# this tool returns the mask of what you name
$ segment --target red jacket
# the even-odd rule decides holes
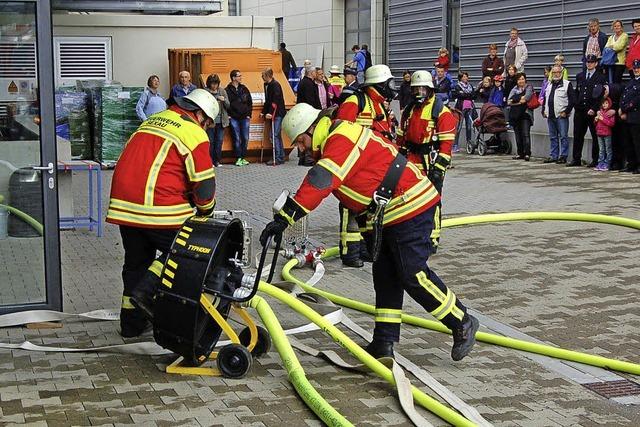
[[[595,121],[596,127],[596,132],[597,136],[612,136],[612,129],[615,124],[616,117],[615,112],[613,109],[608,110],[600,109],[598,113],[601,117],[599,120]]]
[[[634,34],[629,37],[629,41],[625,64],[627,69],[631,70],[634,59],[640,59],[640,35]]]
[[[365,212],[371,201],[373,193],[377,190],[385,175],[388,168],[398,153],[396,146],[363,126],[343,121],[333,122],[325,117],[316,126],[313,137],[315,141],[320,141],[322,157],[310,171],[297,191],[293,199],[305,213],[315,209],[328,194],[333,194],[345,207],[358,214]],[[405,221],[427,210],[439,201],[440,196],[429,180],[411,163],[408,163],[396,187],[393,199],[389,203],[385,211],[384,225],[389,225]],[[300,217],[291,217],[291,223]]]
[[[179,228],[185,220],[194,214],[194,206],[202,213],[207,213],[213,209],[215,202],[215,174],[209,152],[209,142],[206,132],[195,121],[192,114],[174,105],[169,109],[152,116],[141,125],[128,141],[117,163],[112,180],[110,202],[106,220],[111,223],[136,227],[159,228]]]
[[[358,96],[355,94],[348,97],[340,106],[337,112],[336,119],[345,120],[370,128],[385,136],[390,135],[390,125],[387,112],[385,111],[383,103],[386,99],[370,86],[364,89],[365,95],[365,100],[363,110],[359,112]]]
[[[435,96],[428,101],[422,103],[416,106],[412,109],[408,118],[405,122],[400,124],[397,142],[399,146],[406,146],[408,142],[416,145],[429,144],[433,142],[433,137],[436,135],[439,143],[439,153],[444,163],[444,169],[450,163],[452,147],[455,137],[457,123],[456,119],[447,106],[443,106],[435,126],[432,119],[432,109],[435,103]],[[414,163],[424,172],[423,161],[421,155],[413,152],[408,152],[408,160]]]

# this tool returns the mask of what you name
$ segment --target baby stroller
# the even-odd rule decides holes
[[[477,130],[476,135],[476,139],[468,144],[466,150],[468,154],[472,154],[477,149],[479,155],[484,156],[490,150],[495,152],[507,154],[511,152],[511,143],[507,136],[507,125],[504,113],[501,108],[491,103],[486,103],[481,107],[479,117],[474,122],[474,126]]]

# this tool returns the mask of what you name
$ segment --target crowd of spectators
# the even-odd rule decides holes
[[[470,81],[468,71],[459,70],[456,80],[448,71],[449,61],[447,49],[440,49],[433,70],[435,93],[446,102],[451,102],[461,118],[453,152],[459,151],[459,140],[464,137],[468,143],[473,135],[473,127],[481,104],[490,102],[503,109],[508,128],[513,129],[517,150],[514,159],[529,161],[531,157],[531,129],[534,119],[534,110],[539,108],[547,124],[549,135],[549,154],[544,162],[578,166],[585,165],[598,171],[621,170],[638,174],[640,165],[640,19],[632,19],[633,35],[628,35],[621,20],[612,20],[610,36],[603,32],[597,17],[588,20],[588,32],[582,41],[581,61],[583,69],[571,80],[563,53],[558,53],[549,64],[540,70],[543,81],[538,92],[529,81],[525,69],[529,53],[525,42],[517,28],[512,28],[501,55],[498,54],[498,45],[493,43],[488,46],[488,53],[481,63],[482,80],[475,84]],[[408,104],[410,97],[409,83],[411,71],[405,70],[400,88],[399,99],[401,109]],[[592,134],[591,158],[583,159],[582,153],[587,130]],[[573,151],[569,153],[569,119],[573,119]],[[629,74],[629,80],[624,79],[626,70]]]

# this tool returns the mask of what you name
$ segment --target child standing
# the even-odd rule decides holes
[[[597,171],[606,171],[610,170],[612,158],[612,129],[615,124],[615,110],[611,109],[612,104],[611,99],[607,97],[602,103],[601,108],[594,119],[596,126],[596,133],[598,138],[599,152],[599,156],[598,163],[595,169]]]
[[[561,66],[563,70],[562,73],[562,79],[565,80],[569,80],[568,71],[566,67],[565,68],[563,64],[565,57],[564,59],[564,55],[560,54],[559,54],[554,57],[554,65],[556,65]]]
[[[438,54],[439,55],[434,65],[437,66],[444,68],[445,72],[446,73],[447,73],[449,69],[450,63],[449,53],[447,49],[443,47],[439,49]]]

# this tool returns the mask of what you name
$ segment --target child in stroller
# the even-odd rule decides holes
[[[487,101],[481,108],[479,116],[473,123],[476,130],[476,139],[467,144],[467,153],[472,154],[477,149],[479,155],[484,156],[490,150],[500,153],[507,154],[511,152],[511,143],[507,135],[507,124],[503,110],[499,107]]]

